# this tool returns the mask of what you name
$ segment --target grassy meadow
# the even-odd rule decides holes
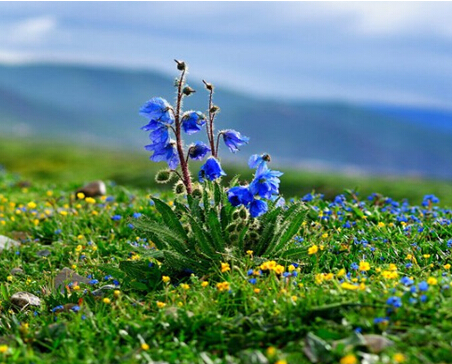
[[[253,246],[240,255],[222,253],[208,271],[198,274],[191,270],[172,270],[159,254],[152,236],[144,227],[149,219],[164,226],[169,218],[150,196],[157,197],[169,206],[183,208],[184,198],[154,184],[153,175],[158,168],[144,154],[28,141],[22,142],[3,140],[0,144],[0,162],[5,168],[0,174],[0,234],[18,241],[22,245],[0,251],[0,363],[258,363],[262,364],[307,363],[451,363],[452,334],[450,279],[452,239],[452,191],[450,183],[408,179],[358,178],[282,170],[281,189],[289,209],[300,208],[304,215],[299,225],[282,232],[289,240],[284,250],[301,252],[297,257],[259,254]],[[75,190],[84,183],[96,179],[106,180],[108,194],[98,197],[75,196]],[[39,306],[17,307],[11,300],[12,295],[22,291],[32,293],[42,300]],[[57,282],[64,268],[70,269],[78,277],[59,286]],[[252,177],[249,171],[223,166],[230,177],[239,172],[244,179]],[[258,234],[266,235],[265,226],[258,226]]]

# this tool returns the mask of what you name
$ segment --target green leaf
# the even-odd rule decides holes
[[[157,198],[152,198],[158,211],[159,211],[162,216],[164,222],[165,222],[166,226],[179,235],[182,239],[187,240],[187,235],[179,219],[172,209],[166,203],[162,201]]]
[[[215,206],[218,206],[222,201],[222,194],[223,189],[222,188],[219,184],[220,183],[215,182],[213,183],[214,191],[214,200]]]
[[[224,237],[222,233],[222,228],[220,222],[216,213],[214,210],[209,211],[208,220],[209,231],[212,237],[212,242],[214,247],[217,252],[222,252],[224,251],[225,243]]]

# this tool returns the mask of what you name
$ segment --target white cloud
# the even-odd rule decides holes
[[[41,16],[39,17],[35,17],[22,20],[9,26],[10,42],[24,44],[40,42],[44,41],[46,37],[50,34],[55,30],[57,26],[57,22],[55,18],[51,16]]]

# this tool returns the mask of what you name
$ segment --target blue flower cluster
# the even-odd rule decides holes
[[[269,156],[265,154],[261,156],[257,155],[251,155],[248,163],[250,168],[255,168],[256,172],[253,181],[247,186],[240,186],[232,187],[228,192],[228,198],[230,203],[234,206],[244,205],[249,210],[252,217],[257,217],[267,212],[268,208],[267,202],[263,200],[270,200],[274,201],[279,195],[279,186],[280,182],[279,177],[283,174],[282,172],[270,170],[266,164],[269,160]],[[255,196],[261,197],[258,200]]]

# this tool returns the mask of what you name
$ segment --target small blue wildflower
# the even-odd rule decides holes
[[[376,317],[373,322],[375,323],[373,324],[378,324],[383,323],[389,320],[386,318],[380,317]]]
[[[241,146],[248,143],[249,139],[248,137],[244,136],[243,136],[238,132],[234,130],[230,129],[226,130],[224,130],[220,132],[226,145],[229,149],[230,151],[234,153],[238,151],[240,146]]]
[[[351,225],[349,221],[347,221],[343,224],[343,228],[351,228]]]
[[[86,320],[86,315],[82,315],[81,318],[82,320]]]
[[[359,265],[358,264],[354,262],[354,263],[351,264],[350,268],[354,270],[358,270],[359,269]]]
[[[427,296],[425,295],[421,295],[420,298],[421,303],[422,302],[426,302],[427,300]]]
[[[59,305],[53,308],[52,309],[51,311],[54,313],[57,312],[64,310],[64,306],[63,305]]]
[[[414,282],[413,280],[406,276],[404,277],[400,280],[400,284],[401,283],[406,286],[411,286]]]
[[[182,128],[186,134],[190,135],[198,132],[202,130],[202,126],[206,124],[206,117],[200,112],[192,111],[190,111],[183,114],[182,119]]]
[[[122,216],[120,215],[115,215],[111,217],[112,220],[117,221],[121,220]]]
[[[88,284],[93,285],[97,284],[100,282],[96,279],[93,279],[89,281]]]
[[[108,276],[104,276],[103,279],[106,281],[111,280],[109,279],[114,278],[110,275],[106,275]]]
[[[301,200],[301,201],[306,202],[311,202],[313,199],[314,198],[312,194],[311,193],[307,193],[309,194],[304,195]]]
[[[358,334],[362,332],[362,328],[360,327],[356,327],[358,328],[355,328],[354,332]]]
[[[142,213],[136,212],[132,214],[133,218],[137,219],[141,217],[143,215],[141,214]]]
[[[190,145],[188,154],[191,159],[196,160],[202,160],[211,150],[205,143],[198,141],[195,143]]]
[[[133,224],[129,223],[128,226],[130,229],[134,229],[135,228]]]
[[[293,277],[297,277],[298,276],[298,272],[297,271],[293,271],[292,274]]]
[[[412,285],[414,286],[411,286],[410,291],[412,293],[416,293],[417,291],[417,290],[416,286]]]
[[[386,304],[390,305],[396,308],[398,308],[402,306],[401,298],[396,296],[392,296],[387,299]]]
[[[76,305],[72,307],[71,310],[71,311],[75,312],[79,312],[80,310],[80,306]]]
[[[62,230],[60,229],[58,229],[54,231],[54,234],[57,235],[61,234]]]
[[[113,280],[112,282],[115,286],[119,286],[120,284],[118,280]]]
[[[247,274],[248,276],[253,275],[254,272],[253,269],[249,269],[247,272]]]
[[[408,269],[410,269],[412,267],[412,263],[408,263],[404,265],[406,266],[405,267]]]
[[[284,272],[283,275],[283,277],[287,278],[292,276],[293,275],[289,272]]]
[[[417,300],[415,298],[411,297],[409,300],[409,303],[413,305],[413,304],[417,303]]]
[[[422,291],[427,291],[429,287],[428,283],[424,281],[423,281],[419,283],[418,286],[419,290]]]
[[[256,278],[252,278],[248,280],[248,282],[254,285],[255,283],[256,285],[257,279]]]
[[[206,178],[212,181],[226,175],[226,174],[221,167],[220,163],[213,157],[209,157],[201,168],[198,175],[200,183],[204,182],[204,178]]]

